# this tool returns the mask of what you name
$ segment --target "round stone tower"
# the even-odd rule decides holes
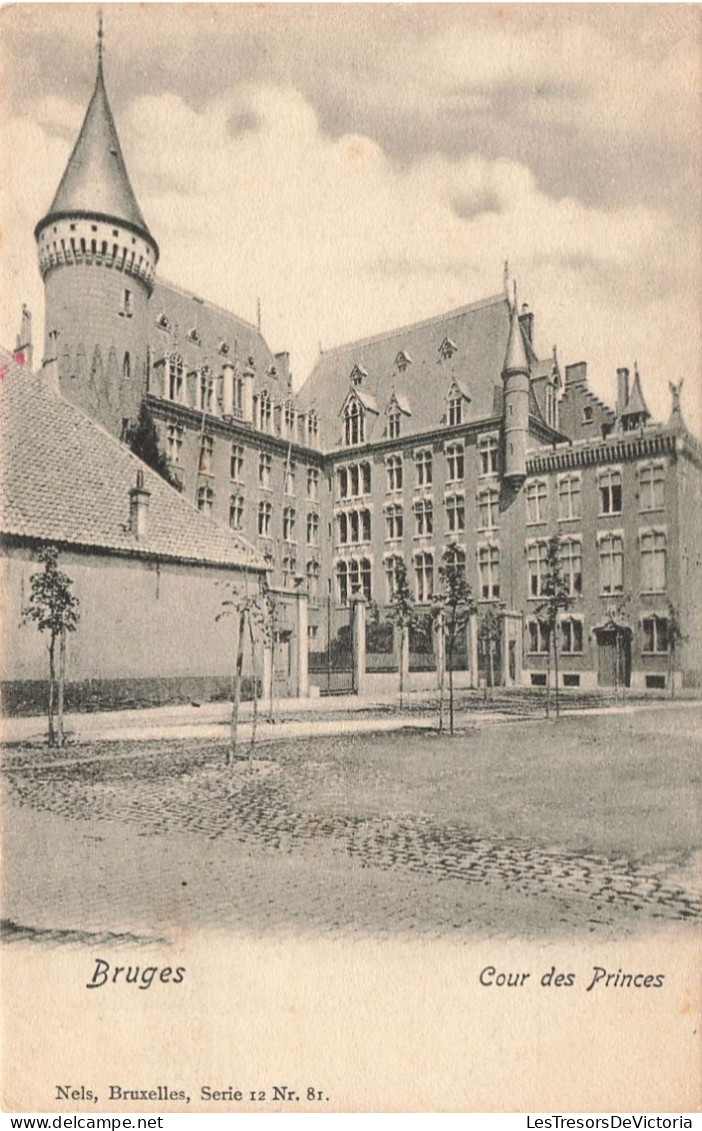
[[[98,33],[98,66],[94,91],[75,145],[49,211],[34,229],[45,292],[45,364],[56,363],[61,393],[118,436],[126,419],[135,420],[145,390],[148,333],[147,312],[159,251],[141,213],[128,176],[104,83],[102,52],[102,27]]]
[[[526,456],[529,421],[530,370],[521,326],[519,320],[516,293],[511,318],[509,336],[502,374],[504,395],[503,431],[504,437],[504,465],[503,478],[517,486],[526,476]]]

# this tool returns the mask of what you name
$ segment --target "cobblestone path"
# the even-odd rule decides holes
[[[476,831],[469,804],[463,817],[456,802],[424,811],[408,784],[393,782],[393,762],[377,761],[358,767],[343,747],[322,759],[304,755],[298,743],[266,748],[258,759],[223,768],[221,748],[126,760],[75,762],[73,767],[11,763],[6,769],[11,803],[20,810],[49,813],[92,840],[93,860],[103,840],[114,857],[115,844],[133,842],[124,859],[139,859],[138,878],[145,892],[161,890],[164,910],[154,909],[153,925],[161,929],[176,901],[179,917],[261,929],[289,926],[310,929],[390,931],[485,929],[517,933],[577,929],[628,934],[644,924],[691,921],[702,914],[702,892],[678,852],[603,854],[524,837],[501,828],[492,837]],[[105,881],[104,898],[119,906],[123,886]],[[112,859],[103,863],[101,876],[117,866]],[[175,892],[175,876],[188,876],[180,882],[183,892]]]

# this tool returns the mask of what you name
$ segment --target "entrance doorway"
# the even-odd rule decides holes
[[[598,686],[629,688],[631,675],[631,647],[632,633],[630,629],[622,627],[609,627],[596,630],[596,636],[598,651]]]

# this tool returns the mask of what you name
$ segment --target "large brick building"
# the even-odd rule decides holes
[[[46,297],[45,372],[57,374],[60,392],[120,438],[145,400],[158,426],[161,443],[186,495],[200,510],[245,536],[268,561],[276,585],[308,590],[310,651],[322,653],[348,622],[348,601],[358,591],[382,609],[390,598],[399,560],[408,568],[419,608],[429,609],[444,548],[454,541],[464,554],[468,579],[481,608],[495,607],[504,620],[499,666],[504,683],[543,683],[546,669],[545,645],[538,618],[548,537],[559,533],[572,601],[560,624],[561,679],[566,686],[623,683],[656,688],[671,681],[693,684],[702,681],[702,627],[696,601],[702,575],[699,527],[686,519],[701,503],[702,450],[684,424],[677,383],[667,424],[652,423],[638,373],[618,370],[616,408],[610,409],[588,390],[585,363],[560,367],[556,351],[541,359],[537,353],[534,315],[507,291],[437,317],[324,352],[299,392],[293,393],[288,354],[271,352],[257,327],[156,277],[159,248],[141,213],[122,156],[99,61],[95,91],[54,201],[35,231]],[[480,664],[476,623],[467,631],[464,666],[475,683]],[[670,616],[680,620],[685,636],[670,659]]]

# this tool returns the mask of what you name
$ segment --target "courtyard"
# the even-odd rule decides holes
[[[68,940],[166,940],[198,926],[240,934],[550,937],[582,933],[607,939],[696,922],[702,909],[700,814],[699,706],[690,703],[568,715],[556,722],[539,716],[496,719],[476,711],[460,711],[456,736],[439,735],[429,718],[395,719],[401,729],[353,733],[339,717],[330,733],[268,740],[226,767],[226,737],[76,741],[59,753],[33,742],[7,747],[3,753],[4,827],[3,915],[6,939]]]

